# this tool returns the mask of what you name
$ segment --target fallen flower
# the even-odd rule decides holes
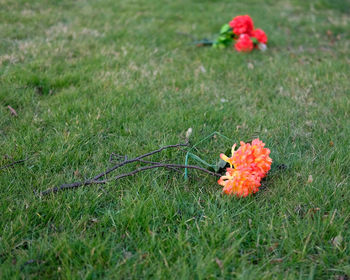
[[[263,30],[261,29],[255,29],[252,34],[252,37],[256,38],[258,42],[266,45],[268,40],[267,37],[267,36]]]
[[[251,35],[252,31],[253,31],[254,27],[253,21],[249,15],[240,15],[242,16],[237,16],[234,18],[229,22],[229,26],[233,29],[233,34],[234,32],[237,36],[238,35],[244,34]]]
[[[258,139],[252,140],[252,144],[242,142],[241,140],[240,144],[240,148],[236,151],[234,151],[236,144],[233,145],[232,150],[232,154],[231,158],[229,158],[223,154],[220,155],[220,158],[229,163],[231,167],[234,166],[234,168],[239,168],[243,166],[250,169],[251,172],[256,173],[261,178],[265,177],[267,172],[271,169],[272,159],[269,157],[270,151],[268,148],[264,148],[265,144]]]
[[[249,52],[253,50],[254,46],[253,42],[247,34],[241,34],[235,45],[235,49],[239,52]]]
[[[260,178],[251,173],[248,169],[244,168],[238,169],[227,168],[226,175],[222,176],[217,182],[224,187],[223,192],[227,194],[231,194],[235,195],[239,197],[245,197],[252,193],[257,192],[260,185]]]
[[[254,24],[252,18],[248,15],[241,15],[235,17],[227,24],[225,24],[221,27],[220,32],[216,40],[210,44],[205,44],[218,48],[222,48],[234,45],[235,49],[239,52],[250,52],[254,49],[264,51],[267,49],[267,45],[268,39],[266,34],[261,28],[254,29]]]
[[[218,183],[224,187],[223,191],[227,194],[234,194],[238,196],[245,196],[258,191],[261,179],[265,177],[267,173],[271,168],[272,160],[269,156],[270,150],[264,147],[264,143],[258,139],[254,139],[251,144],[249,143],[240,142],[240,148],[235,152],[236,143],[232,146],[232,154],[230,158],[223,154],[220,154],[220,158],[230,164],[230,168],[227,168],[226,174],[219,179]]]

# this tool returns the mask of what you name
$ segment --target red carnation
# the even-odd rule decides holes
[[[233,19],[230,23],[229,21],[229,26],[233,29],[233,33],[234,33],[237,35],[246,34],[251,35],[251,34],[253,31],[254,27],[253,22],[250,16],[248,15],[241,15],[243,16],[238,16],[234,18]]]
[[[235,45],[236,50],[239,52],[248,52],[252,51],[254,46],[253,43],[253,42],[247,34],[241,34]]]
[[[255,37],[258,41],[260,43],[266,44],[268,39],[267,38],[266,34],[265,33],[262,29],[255,29],[252,34],[252,37]]]

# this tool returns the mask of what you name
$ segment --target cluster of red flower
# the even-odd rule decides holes
[[[227,194],[233,194],[240,197],[245,197],[252,193],[257,192],[262,178],[264,178],[271,167],[272,160],[269,156],[270,152],[269,148],[264,148],[265,144],[258,139],[254,139],[251,144],[242,142],[240,142],[240,148],[236,151],[234,151],[236,144],[232,146],[232,155],[230,158],[223,154],[220,155],[221,159],[229,163],[230,167],[226,169],[226,174],[219,179],[218,183],[224,187],[223,192]]]
[[[249,15],[243,15],[241,16],[236,16],[233,20],[229,22],[229,25],[232,29],[235,38],[237,38],[235,45],[235,49],[240,52],[251,52],[254,48],[258,48],[262,50],[266,50],[267,37],[265,33],[262,29],[254,29],[253,21]]]

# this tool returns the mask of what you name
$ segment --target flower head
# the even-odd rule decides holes
[[[237,168],[242,167],[240,166],[245,166],[250,169],[252,173],[254,173],[261,178],[265,177],[267,173],[271,168],[272,159],[269,157],[270,151],[268,148],[264,148],[265,144],[258,139],[254,139],[251,144],[240,141],[240,148],[233,154],[232,159],[233,165]]]
[[[254,46],[253,42],[247,34],[241,34],[235,45],[235,49],[239,52],[249,52],[253,50]]]
[[[253,31],[254,27],[253,21],[249,15],[242,15],[240,16],[236,16],[233,20],[229,22],[229,26],[233,29],[233,33],[237,35],[246,34],[251,35],[252,31]]]
[[[245,197],[253,193],[257,192],[260,185],[260,178],[251,173],[248,169],[244,168],[237,169],[227,168],[226,174],[219,179],[218,183],[224,187],[223,192],[230,195],[235,195],[239,197]]]
[[[230,164],[230,168],[226,168],[226,174],[219,179],[218,183],[224,187],[223,192],[227,194],[233,194],[244,197],[252,193],[257,192],[262,178],[266,176],[271,167],[272,160],[269,156],[270,150],[264,147],[264,143],[258,139],[254,139],[251,144],[249,143],[240,142],[240,148],[235,152],[236,143],[232,148],[232,154],[230,158],[223,154],[220,155],[221,158]]]
[[[266,33],[261,29],[254,29],[252,33],[252,37],[256,38],[259,43],[266,44],[268,40]]]

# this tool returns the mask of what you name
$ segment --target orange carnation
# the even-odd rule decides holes
[[[249,143],[240,142],[240,148],[236,151],[234,151],[236,144],[232,146],[232,155],[230,158],[223,154],[220,154],[221,159],[222,159],[230,164],[230,167],[239,168],[243,166],[250,169],[254,173],[258,176],[262,178],[266,176],[267,172],[269,171],[271,167],[272,159],[269,157],[270,151],[268,148],[264,148],[265,144],[258,139],[254,139],[251,144]]]
[[[268,148],[264,148],[265,144],[258,139],[254,139],[251,144],[240,141],[240,148],[233,154],[232,159],[233,165],[237,168],[241,166],[245,166],[249,168],[253,174],[254,173],[261,178],[265,177],[267,173],[271,168],[272,159],[269,157],[270,151]]]
[[[269,149],[264,147],[264,143],[258,139],[254,139],[251,144],[249,143],[240,142],[240,148],[236,151],[234,151],[236,144],[232,146],[232,155],[230,158],[223,154],[220,155],[221,158],[230,164],[230,168],[227,168],[226,174],[219,179],[218,183],[224,187],[223,191],[227,194],[235,194],[238,196],[246,196],[249,194],[257,192],[261,179],[265,177],[267,173],[271,168],[272,159],[269,157],[270,151]]]
[[[238,169],[227,168],[226,175],[222,176],[217,182],[224,187],[223,190],[224,193],[232,195],[235,195],[239,197],[245,197],[252,193],[257,192],[260,185],[260,179],[249,171],[249,170],[244,168]]]

